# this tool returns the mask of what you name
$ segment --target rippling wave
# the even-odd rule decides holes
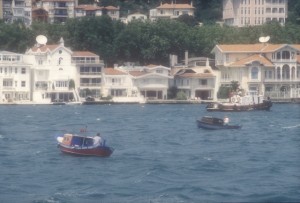
[[[71,202],[145,202],[149,203],[186,202],[300,202],[300,168],[299,105],[291,104],[274,104],[271,111],[260,111],[233,113],[226,113],[232,122],[242,124],[242,130],[208,131],[196,128],[196,119],[205,115],[224,117],[222,112],[207,113],[204,105],[145,105],[52,106],[48,105],[34,106],[0,106],[1,115],[0,120],[0,189],[0,202],[66,203]],[[81,128],[86,128],[89,135],[99,132],[115,150],[111,157],[107,158],[69,156],[61,153],[57,147],[55,137],[66,132],[79,133]]]

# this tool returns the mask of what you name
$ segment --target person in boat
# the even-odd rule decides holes
[[[226,115],[223,120],[224,124],[224,125],[228,125],[229,121],[229,119]]]
[[[95,137],[93,139],[93,145],[96,146],[101,146],[102,144],[102,139],[100,135],[100,133],[97,133]]]

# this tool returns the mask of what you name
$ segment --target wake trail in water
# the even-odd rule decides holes
[[[281,127],[285,129],[294,128],[300,127],[300,124],[293,126]]]

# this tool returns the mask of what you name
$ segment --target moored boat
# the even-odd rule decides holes
[[[272,106],[272,101],[268,98],[269,99],[264,99],[262,95],[249,95],[243,96],[235,95],[231,97],[229,102],[214,102],[210,103],[206,106],[207,111],[230,111],[237,112],[242,111],[263,110],[269,110]]]
[[[70,134],[68,133],[61,136],[57,136],[58,146],[63,153],[71,154],[73,155],[90,156],[109,157],[113,152],[113,148],[106,146],[105,141],[105,140],[99,145],[94,145],[94,138],[92,137],[82,136],[74,134]]]
[[[209,116],[205,116],[200,119],[197,120],[197,126],[200,128],[212,130],[230,129],[239,129],[243,126],[239,125],[234,125],[224,124],[224,123],[223,119],[213,117]]]

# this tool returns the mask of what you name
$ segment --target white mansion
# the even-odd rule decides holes
[[[215,60],[204,58],[189,58],[186,51],[184,64],[178,64],[176,57],[172,56],[171,67],[167,67],[159,65],[137,66],[130,64],[112,68],[104,68],[104,63],[97,54],[87,51],[73,51],[65,46],[62,38],[58,44],[50,45],[38,43],[23,54],[14,53],[6,51],[0,51],[0,103],[43,103],[48,104],[56,101],[73,102],[82,102],[88,97],[98,98],[111,96],[115,102],[142,102],[146,100],[168,100],[168,89],[175,87],[186,95],[187,99],[217,100],[217,94],[220,86],[229,86],[232,81],[238,81],[241,87],[245,92],[258,91],[267,97],[276,98],[300,98],[300,45],[262,43],[258,44],[216,45],[212,51],[215,55]]]

